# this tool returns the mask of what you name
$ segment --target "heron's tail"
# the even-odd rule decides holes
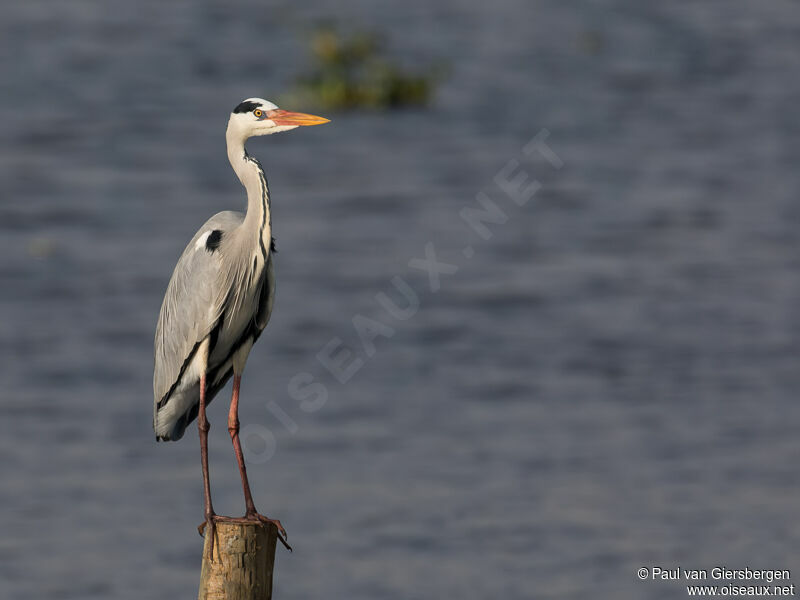
[[[185,413],[172,423],[171,426],[159,428],[158,423],[157,422],[154,426],[157,441],[176,441],[182,438],[189,423],[195,419],[199,408],[195,404],[194,415],[189,417],[188,413]]]
[[[196,393],[192,399],[191,394],[176,394],[165,404],[155,411],[153,426],[157,441],[176,441],[182,438],[188,425],[196,418],[199,410],[199,398]]]
[[[161,407],[156,409],[154,416],[154,427],[157,441],[176,441],[182,438],[187,427],[197,418],[199,410],[199,383],[185,390],[175,391]],[[232,367],[225,372],[221,371],[212,372],[211,377],[213,383],[206,393],[208,405],[232,376]]]

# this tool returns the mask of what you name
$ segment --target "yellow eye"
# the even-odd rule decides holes
[[[259,118],[261,117],[263,113],[261,109],[256,109],[253,114],[257,117]]]

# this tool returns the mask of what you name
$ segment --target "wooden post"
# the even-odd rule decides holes
[[[271,600],[273,569],[278,531],[274,524],[243,523],[219,521],[216,525],[216,533],[212,561],[207,558],[211,536],[205,536],[199,593],[198,600]]]

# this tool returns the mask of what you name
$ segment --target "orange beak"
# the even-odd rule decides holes
[[[276,109],[267,112],[267,117],[277,125],[288,126],[309,126],[323,124],[330,121],[323,117],[297,112],[292,112],[281,109]]]

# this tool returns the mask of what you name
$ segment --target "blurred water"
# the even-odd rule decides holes
[[[229,110],[247,96],[277,97],[307,61],[302,33],[324,16],[387,32],[392,51],[412,65],[447,59],[452,72],[431,110],[334,115],[332,124],[250,142],[271,177],[279,291],[272,323],[251,356],[243,385],[242,422],[271,430],[277,442],[273,459],[249,467],[258,508],[285,523],[296,553],[277,552],[275,598],[674,598],[686,593],[676,584],[640,583],[634,573],[641,566],[792,568],[798,566],[798,333],[798,250],[800,13],[793,2],[632,3],[500,0],[492,3],[324,3],[76,2],[5,3],[0,10],[2,46],[0,179],[2,396],[0,428],[0,584],[3,598],[175,598],[195,595],[202,542],[193,531],[203,514],[196,436],[157,446],[151,431],[152,334],[165,285],[178,254],[202,221],[219,210],[243,207],[244,195],[225,160],[223,131]],[[241,513],[241,492],[225,426],[225,391],[211,407],[211,471],[216,507],[220,513]],[[533,201],[520,209],[499,191],[492,178],[512,158],[543,185]],[[510,217],[484,243],[457,215],[484,190]],[[391,320],[374,299],[399,274],[419,294],[420,310],[408,321]],[[315,357],[336,336],[367,363],[342,386]],[[309,372],[329,390],[326,405],[307,413],[288,395],[287,383],[297,372]],[[350,320],[357,313],[379,318],[397,330],[390,339],[377,338],[375,357],[365,357]],[[407,266],[429,243],[457,270],[432,294],[425,272]],[[543,127],[564,166],[556,170],[538,155],[526,160],[520,150]],[[290,432],[276,415],[275,404],[294,422]],[[264,449],[250,436],[250,455]]]

